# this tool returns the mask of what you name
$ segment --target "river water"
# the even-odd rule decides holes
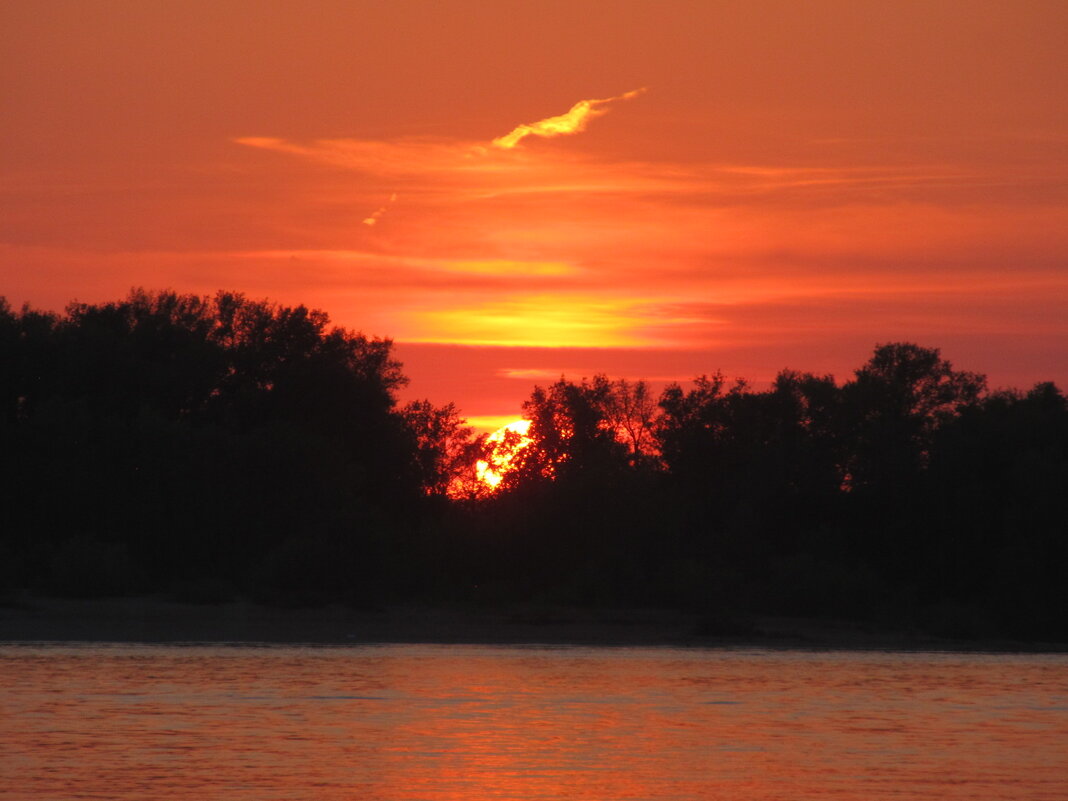
[[[0,799],[256,800],[317,801],[544,799],[770,800],[871,799],[1068,799],[1068,655],[819,652],[645,648],[516,647],[397,645],[342,647],[86,645],[1,645],[0,650]]]

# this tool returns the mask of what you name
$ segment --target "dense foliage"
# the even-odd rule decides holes
[[[1068,484],[1068,401],[1052,383],[1026,391],[988,391],[982,376],[954,369],[937,350],[903,342],[881,345],[847,382],[786,369],[763,391],[715,373],[655,395],[646,384],[602,377],[535,388],[524,407],[530,438],[494,492],[476,477],[476,462],[516,443],[474,439],[455,408],[419,401],[398,407],[396,392],[406,381],[387,341],[331,327],[323,312],[278,306],[226,292],[209,298],[137,291],[119,303],[71,305],[62,316],[0,306],[0,440],[4,501],[0,513],[0,586],[83,596],[155,591],[206,601],[243,594],[274,603],[422,601],[666,606],[703,612],[712,630],[738,631],[753,614],[797,614],[870,620],[957,635],[1068,636],[1068,547],[1061,499]]]
[[[193,595],[239,584],[265,599],[370,601],[383,591],[403,533],[412,528],[426,463],[407,418],[449,416],[426,405],[397,410],[395,392],[406,382],[389,342],[331,327],[323,312],[277,306],[225,292],[210,298],[135,291],[125,301],[100,305],[71,304],[63,317],[0,307],[0,427],[3,468],[3,560],[8,582],[34,581],[54,592],[92,595],[184,584]]]
[[[734,631],[755,613],[864,619],[964,636],[1003,635],[1068,638],[1068,539],[1063,509],[1064,487],[1068,486],[1068,402],[1054,384],[1040,384],[1029,392],[987,392],[984,376],[957,370],[936,350],[904,342],[878,346],[871,359],[841,386],[831,377],[784,370],[767,390],[755,391],[743,381],[729,382],[720,374],[698,377],[689,388],[668,385],[654,408],[647,386],[603,377],[536,388],[525,406],[533,440],[498,494],[465,508],[453,537],[470,540],[456,564],[474,568],[470,582],[491,597],[538,597],[562,603],[665,604],[705,611],[712,626]]]

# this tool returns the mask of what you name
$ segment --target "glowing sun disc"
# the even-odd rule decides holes
[[[497,488],[505,475],[512,467],[516,455],[532,441],[528,434],[531,421],[523,419],[512,422],[496,430],[486,439],[488,456],[487,460],[479,460],[476,464],[477,479],[492,489]]]

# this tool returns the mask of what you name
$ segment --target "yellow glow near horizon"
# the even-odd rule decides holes
[[[600,372],[685,379],[704,372],[768,376],[787,366],[848,376],[875,342],[918,340],[1005,386],[1068,380],[1068,201],[1066,2],[964,3],[914,3],[891,15],[885,2],[610,2],[522,4],[414,3],[325,3],[311,16],[297,3],[274,3],[248,26],[247,3],[214,3],[210,13],[174,10],[198,5],[81,0],[78,13],[41,12],[30,2],[4,17],[4,100],[2,290],[12,308],[62,309],[71,301],[112,302],[137,286],[209,295],[220,289],[326,311],[334,323],[410,347],[407,395],[488,415],[516,413],[529,384],[558,378],[532,370],[558,365],[575,378]]]
[[[479,460],[476,464],[476,477],[491,489],[496,489],[500,484],[505,474],[512,468],[515,456],[532,441],[528,434],[531,423],[528,419],[520,419],[501,427],[487,438],[486,443],[491,446],[489,460]]]
[[[427,333],[404,337],[409,342],[449,342],[454,344],[553,347],[632,347],[650,344],[635,328],[631,303],[609,299],[578,297],[533,296],[516,298],[478,306],[449,308],[417,313],[417,325]]]
[[[517,422],[514,414],[509,415],[480,415],[466,416],[466,423],[477,431],[483,433],[494,433],[512,423]]]

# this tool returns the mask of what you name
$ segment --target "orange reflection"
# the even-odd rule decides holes
[[[998,798],[1016,800],[1064,797],[1063,698],[1068,691],[1064,655],[646,648],[578,648],[388,645],[324,648],[274,647],[26,644],[0,647],[0,688],[8,689],[0,734],[7,786],[18,787],[20,799],[104,797],[125,801],[164,796],[175,801],[282,797],[296,801],[410,801],[528,801],[532,799],[627,799],[767,801],[774,799]],[[345,631],[367,617],[323,615],[323,610],[304,610],[300,632]],[[651,617],[641,625],[603,620],[595,628],[626,640],[636,631],[672,630],[671,617]],[[577,617],[544,629],[575,640],[595,617]]]

